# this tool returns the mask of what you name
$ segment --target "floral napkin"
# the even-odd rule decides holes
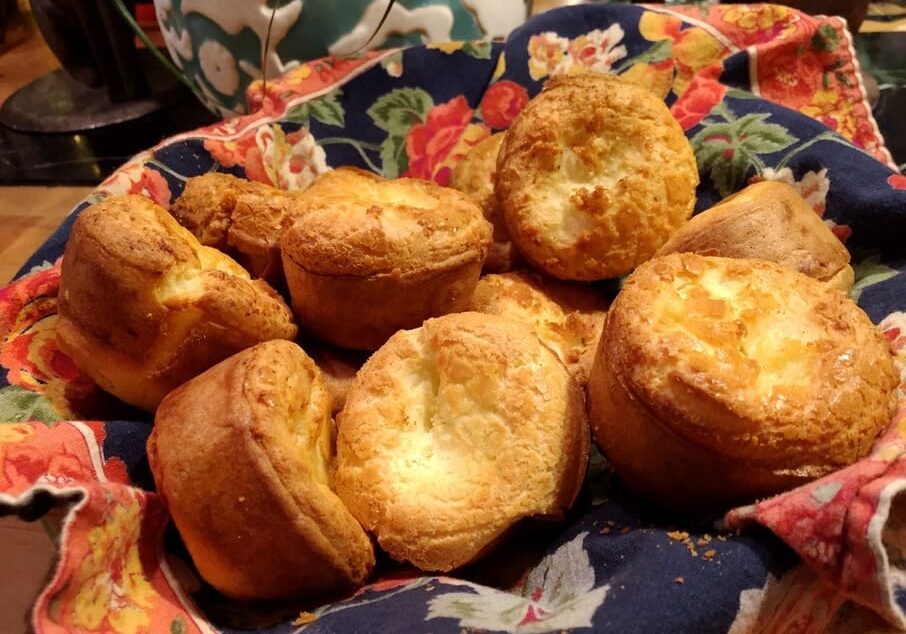
[[[115,193],[141,193],[167,206],[178,196],[186,178],[216,169],[285,188],[302,188],[330,166],[353,164],[390,176],[414,176],[446,183],[456,162],[477,142],[508,125],[548,77],[588,69],[621,74],[663,96],[691,140],[702,176],[697,208],[701,210],[755,178],[786,181],[796,187],[852,252],[857,276],[853,296],[881,328],[906,369],[906,249],[906,179],[889,168],[890,160],[866,102],[849,34],[839,18],[815,18],[775,5],[673,6],[584,5],[544,13],[513,32],[505,43],[457,42],[309,62],[273,83],[254,85],[248,97],[255,113],[170,139],[130,160],[81,204],[0,295],[0,421],[0,473],[0,510],[34,519],[53,507],[66,509],[55,568],[30,617],[35,632],[231,632],[253,627],[268,632],[426,631],[437,632],[497,631],[540,632],[589,629],[617,632],[884,632],[906,627],[906,427],[904,407],[868,459],[800,489],[732,512],[716,525],[691,525],[658,515],[625,493],[598,453],[593,455],[586,486],[567,523],[513,538],[500,552],[455,576],[427,576],[386,562],[374,583],[331,603],[236,604],[200,581],[154,490],[144,450],[151,419],[100,392],[56,346],[54,336],[60,257],[74,218],[87,205]]]

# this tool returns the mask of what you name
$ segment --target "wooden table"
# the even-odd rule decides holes
[[[77,203],[91,191],[92,187],[60,187],[23,186],[19,187],[0,187],[0,286],[4,285]],[[43,583],[53,557],[53,544],[39,522],[28,523],[14,518],[0,519],[0,598],[0,632],[15,634],[26,632],[25,617]],[[38,33],[33,31],[28,40],[0,55],[0,103],[21,86],[58,65]]]
[[[24,186],[20,187],[0,187],[0,285],[5,284],[74,206],[93,189],[86,186]],[[58,64],[38,32],[33,30],[27,40],[0,56],[0,104],[18,88],[40,75],[56,68]]]

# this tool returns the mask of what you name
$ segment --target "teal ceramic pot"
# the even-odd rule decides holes
[[[264,61],[268,78],[280,75],[303,61],[330,54],[345,55],[371,49],[443,41],[502,37],[525,20],[527,13],[526,0],[398,0],[378,33],[369,41],[386,10],[389,0],[283,0],[274,14],[267,55]],[[263,0],[155,0],[157,18],[170,55],[174,62],[197,87],[208,107],[225,117],[246,112],[245,91],[251,81],[262,77],[262,51],[275,2]]]

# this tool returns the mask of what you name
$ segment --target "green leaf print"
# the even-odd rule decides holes
[[[285,117],[288,121],[298,122],[308,127],[310,118],[331,126],[341,127],[345,126],[345,112],[338,98],[342,93],[338,89],[325,95],[299,105],[290,110]]]
[[[479,59],[490,59],[492,47],[489,41],[480,40],[476,41],[470,41],[465,44],[462,49],[463,52],[472,57]]]
[[[188,631],[185,623],[180,617],[176,617],[171,621],[170,630],[171,634],[184,634]]]
[[[741,145],[751,152],[756,153],[772,153],[785,149],[797,140],[791,136],[784,127],[778,124],[764,123],[771,116],[766,113],[746,115],[738,120],[738,133]]]
[[[656,63],[672,57],[672,49],[673,41],[668,39],[658,41],[641,54],[623,61],[615,70],[616,73],[620,73],[628,69],[638,63]]]
[[[10,386],[0,388],[0,422],[19,422],[33,420],[50,423],[61,419],[55,414],[48,399],[43,394],[30,391],[18,386]]]
[[[405,150],[405,137],[400,136],[390,135],[382,142],[380,149],[380,156],[383,176],[386,178],[397,178],[408,169],[408,156]]]
[[[700,173],[708,173],[721,196],[727,196],[740,188],[745,182],[748,173],[753,167],[756,174],[762,173],[765,166],[759,155],[781,151],[797,141],[782,125],[766,122],[770,115],[765,113],[747,114],[737,118],[727,107],[725,103],[718,103],[708,115],[722,119],[705,119],[703,127],[691,140]]]
[[[897,274],[897,270],[881,263],[881,257],[879,253],[875,253],[853,264],[855,282],[850,291],[850,296],[853,301],[858,301],[863,291],[868,287],[882,282],[893,277]]]
[[[828,52],[834,51],[840,45],[840,39],[835,29],[828,24],[824,24],[817,29],[811,40],[811,45],[814,50]]]
[[[377,99],[367,112],[377,126],[392,135],[405,137],[412,126],[425,121],[427,114],[434,105],[431,95],[420,88],[402,88],[393,90]]]

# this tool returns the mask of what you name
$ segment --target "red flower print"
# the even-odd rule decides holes
[[[56,296],[58,291],[60,270],[59,262],[54,267],[25,276],[0,291],[0,369],[7,370],[6,379],[10,383],[32,391],[43,392],[47,383],[56,380],[68,383],[79,378],[80,374],[72,360],[60,351],[56,342],[55,330]]]
[[[489,129],[483,125],[469,123],[473,113],[464,96],[458,96],[445,103],[434,106],[428,113],[425,122],[414,125],[410,130],[406,139],[406,151],[409,163],[405,176],[433,180],[445,186],[449,182],[453,166],[470,148],[489,135]]]
[[[250,88],[247,92],[247,98],[249,110],[255,118],[262,115],[270,117],[278,117],[284,112],[288,99],[297,96],[271,83],[265,85],[257,86],[260,82],[256,81],[252,85],[254,89]]]
[[[847,225],[839,225],[835,224],[835,225],[831,227],[831,232],[842,242],[846,242],[852,234],[852,229]]]
[[[141,172],[140,178],[130,188],[128,193],[142,195],[165,207],[169,207],[172,195],[167,181],[163,175],[158,171],[149,167],[145,167]]]
[[[906,176],[898,174],[891,174],[887,179],[887,183],[894,189],[906,191]]]
[[[47,268],[24,275],[7,286],[0,288],[0,337],[7,338],[12,331],[21,329],[21,322],[24,318],[30,322],[34,320],[24,316],[30,304],[35,304],[35,298],[56,298],[58,290],[61,270],[60,265],[61,260],[57,260],[53,267]],[[38,319],[54,311],[55,306],[51,306],[51,311],[39,311]]]
[[[39,482],[60,486],[70,486],[74,484],[97,480],[82,436],[72,427],[58,426],[51,429],[42,424],[21,423],[4,427],[0,436],[0,491],[15,495]]]
[[[163,175],[158,171],[145,165],[145,161],[149,159],[150,155],[136,157],[116,171],[101,184],[100,189],[111,195],[137,194],[142,195],[165,207],[169,207],[172,195],[167,181]]]
[[[509,80],[503,80],[491,85],[485,93],[479,106],[483,119],[493,129],[504,129],[509,127],[514,119],[529,101],[527,90],[521,85]]]
[[[404,572],[385,577],[380,580],[362,587],[355,592],[354,596],[358,596],[368,591],[386,591],[412,585],[419,581],[420,573],[413,571],[404,571]]]
[[[671,107],[671,112],[680,124],[683,130],[687,130],[700,122],[711,110],[714,106],[721,102],[727,90],[725,86],[718,82],[716,78],[719,74],[721,69],[721,65],[715,65],[693,78],[686,90]]]

